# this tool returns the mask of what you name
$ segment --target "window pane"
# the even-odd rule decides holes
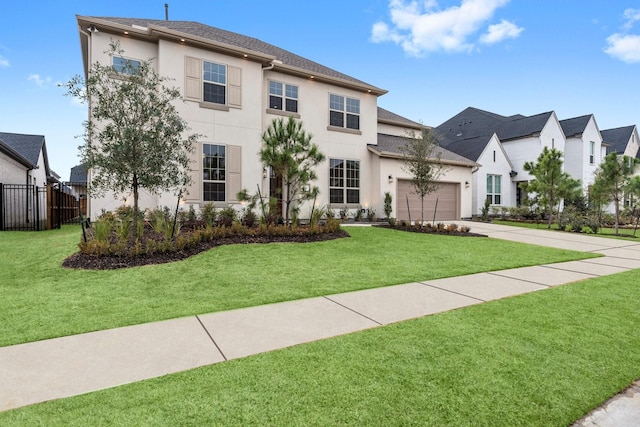
[[[225,87],[218,85],[204,82],[204,87],[203,100],[206,102],[210,102],[224,105],[226,104]]]
[[[500,194],[501,192],[501,176],[497,175],[495,176],[494,177],[494,193],[496,194]]]
[[[346,112],[350,113],[359,114],[360,112],[360,101],[356,99],[347,98]]]
[[[330,189],[330,203],[335,204],[340,204],[344,203],[344,194],[342,189]]]
[[[224,65],[213,63],[208,62],[204,61],[203,64],[203,79],[206,81],[213,82],[221,84],[226,84],[226,68]]]
[[[338,95],[330,94],[330,108],[331,110],[335,110],[344,111],[344,97]]]
[[[140,61],[127,59],[120,57],[113,57],[113,67],[116,72],[124,74],[128,74],[130,75],[136,73],[140,67]]]
[[[359,190],[357,189],[347,189],[347,203],[354,204],[359,204]]]
[[[286,111],[291,112],[297,113],[298,111],[298,101],[293,99],[286,99]]]
[[[494,197],[496,206],[501,204],[501,196],[498,194],[497,193]]]
[[[291,98],[297,99],[298,97],[298,87],[293,85],[288,85],[287,83],[286,88],[286,97]]]
[[[225,183],[218,183],[204,182],[204,192],[203,197],[204,201],[225,201]]]
[[[493,175],[487,175],[486,182],[487,195],[493,193],[492,176]]]
[[[282,110],[282,98],[277,96],[270,96],[270,108],[273,109]]]
[[[283,92],[282,91],[282,83],[271,81],[269,81],[269,93],[272,95],[277,95],[282,96]]]
[[[359,129],[359,116],[350,114],[347,114],[347,125],[346,127],[350,129]]]
[[[340,127],[344,127],[344,115],[342,112],[334,111],[330,111],[330,125],[333,126]]]

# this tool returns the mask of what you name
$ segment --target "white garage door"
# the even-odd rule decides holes
[[[435,219],[436,221],[457,220],[460,218],[459,183],[441,183],[439,189],[435,192],[425,196],[424,203],[424,217],[425,221],[432,221],[434,217],[434,212],[436,208],[436,199],[437,201],[437,209]],[[420,198],[415,194],[410,180],[398,180],[398,196],[396,206],[396,218],[399,220],[408,220],[410,215],[412,221],[420,220],[421,216],[421,205]],[[407,208],[407,196],[408,194],[409,206]]]

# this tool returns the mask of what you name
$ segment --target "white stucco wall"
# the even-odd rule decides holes
[[[27,167],[2,153],[0,153],[0,183],[7,184],[27,184]]]
[[[501,204],[498,206],[515,206],[515,181],[518,177],[511,178],[510,174],[512,166],[503,149],[495,133],[486,145],[485,149],[477,161],[481,166],[473,175],[472,180],[473,195],[472,206],[472,211],[473,215],[481,215],[487,195],[487,175],[497,175],[501,176]]]
[[[602,138],[596,123],[592,115],[581,136],[567,138],[563,158],[565,171],[574,178],[581,181],[583,190],[586,191],[593,182],[595,173],[603,159],[602,155],[605,150],[602,145]],[[590,160],[590,148],[591,142],[594,142],[594,159],[592,163]]]

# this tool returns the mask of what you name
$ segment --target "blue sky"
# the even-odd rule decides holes
[[[168,1],[170,19],[197,21],[258,38],[388,90],[378,101],[379,106],[434,127],[470,105],[504,115],[520,114],[531,115],[553,110],[563,119],[593,113],[601,130],[640,123],[640,2],[623,0],[445,0],[440,1],[364,0],[325,0],[321,2],[305,2],[293,0],[249,1]],[[68,180],[70,168],[78,163],[77,151],[87,108],[72,101],[57,84],[81,73],[81,57],[75,15],[134,17],[164,19],[164,1],[79,0],[41,1],[22,0],[3,4],[0,31],[0,131],[45,135],[51,168]]]

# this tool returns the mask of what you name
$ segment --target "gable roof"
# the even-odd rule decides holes
[[[564,133],[567,138],[572,137],[579,137],[583,134],[585,129],[593,115],[590,114],[582,116],[563,120],[560,121],[560,124]]]
[[[41,135],[35,135],[19,134],[0,132],[0,143],[9,148],[27,162],[26,166],[33,168],[37,167],[40,154],[44,147],[45,141],[45,137]]]
[[[71,168],[70,173],[70,177],[69,182],[74,183],[82,183],[87,184],[87,169],[84,164],[80,164],[75,166]]]
[[[608,151],[609,153],[614,152],[620,154],[624,153],[629,142],[636,127],[635,125],[630,125],[632,126],[628,126],[605,130],[602,130],[601,133],[603,141],[611,145]],[[637,154],[640,155],[640,152]]]
[[[385,109],[377,106],[377,111],[378,123],[382,123],[394,125],[397,125],[408,128],[412,128],[417,130],[421,130],[426,127],[419,123],[406,118]]]
[[[378,133],[377,140],[377,145],[368,145],[369,150],[382,157],[388,157],[399,158],[403,157],[402,147],[406,144],[406,137]],[[436,150],[441,157],[442,162],[446,164],[466,166],[469,167],[478,166],[478,164],[460,155],[439,146]]]
[[[307,77],[320,78],[324,77],[333,83],[356,87],[379,96],[388,91],[374,86],[348,75],[258,39],[196,22],[192,21],[174,21],[137,18],[103,17],[93,17],[77,16],[79,27],[82,34],[87,34],[84,29],[94,24],[98,30],[121,35],[125,29],[130,37],[155,40],[164,39],[173,39],[177,42],[191,44],[207,49],[214,50],[259,62],[265,65],[273,65],[278,70]],[[83,55],[86,55],[86,47],[83,43]],[[85,70],[87,66],[87,60],[85,56]],[[86,42],[81,37],[81,43]]]
[[[538,135],[554,113],[552,111],[530,116],[525,116],[518,114],[510,116],[504,116],[472,107],[469,107],[435,128],[436,132],[440,139],[440,145],[467,158],[477,160],[495,132],[501,142]]]

